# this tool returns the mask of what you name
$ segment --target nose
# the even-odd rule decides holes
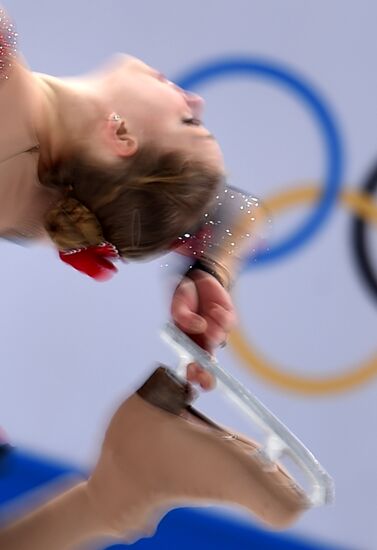
[[[204,100],[200,95],[190,92],[184,91],[186,101],[193,113],[194,117],[200,119],[202,115],[204,107]]]
[[[185,90],[181,88],[173,82],[169,81],[170,85],[171,85],[183,95],[194,117],[200,120],[203,112],[205,103],[203,98],[199,95],[195,93]]]
[[[198,109],[202,112],[204,105],[204,100],[200,95],[192,93],[193,92],[187,92],[185,89],[184,92],[186,99],[187,103],[189,104],[192,109]]]

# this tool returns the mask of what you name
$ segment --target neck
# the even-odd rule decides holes
[[[89,136],[93,137],[95,128],[105,116],[105,109],[95,91],[83,82],[75,79],[60,79],[48,75],[35,73],[41,92],[41,107],[36,125],[37,134],[40,146],[40,168],[49,168],[63,157],[79,147],[87,140]]]

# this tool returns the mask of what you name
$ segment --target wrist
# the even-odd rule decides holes
[[[189,268],[185,274],[185,276],[191,278],[195,278],[196,274],[201,272],[210,274],[220,283],[222,287],[229,291],[232,285],[232,281],[230,272],[225,266],[214,260],[207,258],[202,257],[194,262],[193,265]]]

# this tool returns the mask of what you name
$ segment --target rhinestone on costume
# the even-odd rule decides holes
[[[200,251],[203,256],[215,257],[217,253],[221,255],[224,254],[241,259],[247,253],[255,253],[255,241],[262,242],[264,235],[265,227],[261,223],[257,223],[257,211],[260,207],[260,203],[259,199],[235,188],[229,186],[223,190],[221,194],[216,195],[216,209],[211,213],[205,214],[203,227],[210,228],[208,242],[203,240]]]
[[[4,80],[8,79],[13,62],[16,57],[17,45],[17,35],[14,26],[6,15],[4,10],[0,7],[0,79]]]

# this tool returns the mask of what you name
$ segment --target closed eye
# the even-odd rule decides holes
[[[202,124],[202,123],[199,119],[192,117],[188,118],[183,119],[183,123],[189,125],[197,126],[201,126]]]

